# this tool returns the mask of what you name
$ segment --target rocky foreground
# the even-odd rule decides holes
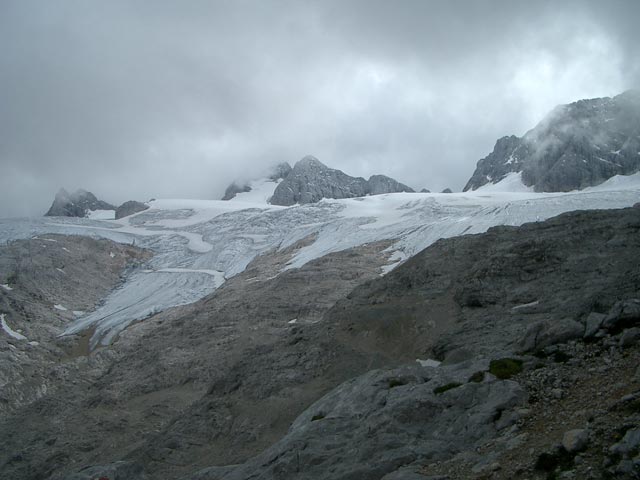
[[[9,479],[182,478],[191,480],[300,478],[402,480],[476,478],[638,478],[640,435],[638,359],[640,355],[640,207],[619,210],[576,212],[520,227],[496,227],[483,234],[441,240],[383,277],[378,276],[389,243],[381,242],[329,255],[297,269],[280,271],[305,242],[256,258],[245,272],[233,278],[211,296],[193,304],[156,315],[127,329],[111,347],[49,364],[57,370],[56,389],[34,396],[0,418],[5,443],[0,450],[0,469]],[[3,337],[7,351],[28,350],[23,341]],[[64,339],[81,345],[82,337]]]

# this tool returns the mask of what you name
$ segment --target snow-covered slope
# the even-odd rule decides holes
[[[0,220],[0,241],[31,236],[47,232],[83,234],[104,237],[152,249],[156,253],[145,270],[132,271],[123,286],[111,294],[100,308],[78,319],[65,333],[75,333],[95,326],[92,344],[106,344],[131,323],[168,308],[193,302],[211,293],[228,278],[243,271],[253,258],[272,249],[282,249],[312,234],[316,240],[297,252],[286,268],[295,268],[329,253],[384,239],[393,239],[390,262],[381,275],[440,238],[485,231],[494,225],[515,225],[544,219],[570,210],[626,207],[640,201],[640,174],[628,177],[616,177],[598,186],[584,191],[546,194],[526,191],[518,186],[519,179],[509,177],[502,184],[472,192],[448,194],[397,193],[338,200],[323,200],[315,204],[287,207],[272,206],[266,203],[270,189],[275,188],[275,182],[266,182],[230,201],[180,200],[158,200],[151,202],[150,209],[120,220],[99,222],[88,219],[61,219]]]

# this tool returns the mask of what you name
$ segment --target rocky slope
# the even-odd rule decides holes
[[[287,176],[276,188],[273,196],[270,200],[270,204],[287,206],[297,204],[304,204],[317,202],[323,198],[331,198],[335,199],[360,197],[365,195],[398,192],[414,192],[411,188],[383,175],[373,175],[369,180],[359,177],[352,177],[339,170],[329,168],[314,157],[308,155],[296,163],[291,171]]]
[[[90,192],[80,189],[70,194],[64,189],[60,189],[57,193],[53,202],[50,208],[44,216],[86,217],[88,212],[98,210],[115,210],[116,207],[108,203],[98,199]]]
[[[0,414],[4,415],[26,406],[61,386],[58,376],[60,364],[87,346],[57,338],[76,317],[94,308],[107,293],[120,284],[128,269],[149,257],[149,253],[126,245],[84,237],[73,237],[49,234],[40,238],[12,242],[0,249],[0,313],[6,325],[20,336],[7,335],[7,329],[0,330],[0,386]]]
[[[488,183],[496,183],[512,172],[521,172],[523,183],[541,192],[568,191],[596,185],[615,175],[627,175],[640,170],[640,91],[632,90],[611,98],[607,97],[581,101],[556,107],[545,119],[521,138],[514,136],[503,137],[496,142],[493,152],[478,162],[476,170],[463,190],[474,190]]]
[[[618,301],[639,296],[640,208],[613,211],[577,212],[519,228],[500,227],[483,234],[442,240],[380,279],[378,275],[384,243],[335,253],[278,275],[280,268],[313,239],[256,258],[245,272],[231,279],[213,295],[194,304],[170,310],[128,328],[112,346],[61,366],[60,388],[1,420],[0,429],[6,433],[5,449],[0,454],[0,468],[12,478],[65,478],[65,472],[81,470],[84,465],[102,465],[67,478],[92,478],[120,470],[126,478],[176,478],[182,475],[197,479],[274,478],[334,478],[423,478],[423,469],[437,461],[432,471],[444,472],[452,455],[462,455],[475,467],[470,452],[499,440],[505,445],[515,445],[532,399],[553,398],[552,388],[561,388],[569,397],[572,384],[552,383],[533,388],[538,359],[530,354],[547,350],[550,359],[545,368],[555,369],[551,348],[559,342],[579,341],[588,329],[614,362],[622,339],[639,317],[620,308]],[[508,356],[522,360],[523,380],[498,378],[489,361]],[[422,367],[414,361],[431,357],[445,359],[442,367]],[[529,438],[538,453],[554,447],[541,436]],[[588,356],[584,356],[584,370],[601,366]],[[593,444],[611,447],[613,438],[603,437]],[[241,465],[210,468],[194,474],[200,466]],[[532,463],[519,458],[537,479]],[[610,461],[616,469],[624,455]],[[509,472],[506,456],[501,468]],[[615,318],[627,318],[617,327]],[[633,345],[624,350],[634,355]]]

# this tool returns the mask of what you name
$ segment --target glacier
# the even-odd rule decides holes
[[[75,319],[61,335],[69,335],[92,329],[91,347],[110,344],[132,323],[169,308],[194,302],[212,293],[229,278],[243,271],[255,257],[269,251],[283,249],[305,238],[315,238],[310,244],[300,249],[282,269],[298,268],[312,260],[334,252],[382,240],[391,240],[388,263],[379,274],[385,274],[416,253],[442,238],[483,232],[495,225],[520,225],[527,222],[540,221],[567,211],[590,209],[607,209],[629,207],[640,201],[640,173],[625,177],[615,177],[596,187],[567,193],[535,193],[520,184],[519,178],[509,177],[504,184],[462,193],[396,193],[338,200],[324,199],[317,203],[284,207],[271,205],[266,202],[278,183],[266,181],[255,182],[251,192],[241,193],[230,201],[164,199],[151,201],[149,209],[119,220],[103,220],[55,217],[20,219],[0,219],[0,242],[50,233],[87,235],[135,245],[153,251],[154,257],[143,267],[129,270],[122,285],[111,293],[98,308]]]

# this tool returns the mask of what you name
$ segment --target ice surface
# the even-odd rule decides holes
[[[238,193],[235,197],[228,201],[238,203],[267,204],[269,200],[273,195],[277,186],[281,180],[275,181],[268,179],[263,179],[249,182],[249,184],[251,191]]]
[[[0,314],[0,323],[2,327],[3,330],[10,336],[18,340],[27,340],[27,338],[23,335],[15,331],[9,327],[5,320],[5,314]]]
[[[510,172],[502,180],[496,183],[487,183],[474,191],[485,193],[492,192],[533,192],[533,187],[526,186],[522,181],[522,172]]]
[[[297,268],[326,254],[381,240],[392,240],[389,263],[381,272],[387,272],[440,238],[483,232],[494,225],[519,225],[526,222],[539,221],[570,210],[618,208],[630,206],[640,201],[640,173],[627,177],[615,177],[597,187],[577,192],[561,193],[535,193],[522,188],[518,177],[513,174],[492,188],[482,188],[472,192],[446,194],[398,193],[350,199],[326,200],[313,204],[277,208],[266,203],[267,187],[274,188],[275,182],[265,182],[253,191],[254,196],[241,196],[231,201],[195,200],[158,200],[151,202],[148,210],[117,221],[97,221],[89,219],[27,219],[0,220],[0,241],[44,235],[48,233],[79,234],[105,238],[150,249],[155,254],[146,266],[129,272],[123,285],[111,293],[100,307],[75,320],[65,333],[72,334],[95,326],[92,345],[109,343],[131,323],[171,307],[191,303],[211,293],[229,278],[243,271],[256,256],[273,249],[282,249],[313,234],[316,240],[296,253],[285,269]]]
[[[89,210],[87,213],[87,218],[95,220],[114,220],[116,214],[115,210]]]
[[[11,291],[14,289],[11,287],[7,284],[0,284],[0,287],[7,291]]]

